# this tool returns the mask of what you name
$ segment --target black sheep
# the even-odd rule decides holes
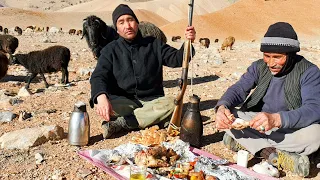
[[[17,38],[11,35],[0,35],[0,44],[1,48],[0,51],[4,52],[5,53],[13,54],[18,46],[19,44],[19,42]]]
[[[176,42],[176,41],[181,39],[181,36],[173,36],[172,38],[172,42]]]
[[[3,32],[5,33],[3,34],[8,34],[8,28],[4,28]]]
[[[18,33],[18,35],[22,35],[22,29],[20,27],[16,26],[14,30],[14,31]]]
[[[118,34],[114,28],[113,26],[109,26],[102,20],[99,17],[92,15],[90,16],[89,16],[83,20],[83,31],[82,38],[85,37],[88,45],[96,59],[100,56],[100,50],[106,45],[110,42],[116,39],[118,39]],[[150,36],[152,36],[158,39],[159,39],[165,43],[167,42],[167,39],[165,35],[158,27],[153,24],[149,22],[143,21],[142,20],[139,24],[139,29],[143,37]]]
[[[89,16],[83,20],[83,29],[82,38],[85,37],[88,45],[92,52],[95,59],[97,59],[100,55],[100,51],[105,45],[114,40],[118,38],[118,35],[114,28],[107,26],[105,22],[98,17],[93,15],[92,15],[90,16]]]
[[[17,38],[11,35],[0,35],[0,50],[1,52],[9,54],[10,58],[10,61],[12,56],[12,55],[15,51],[19,44],[19,42]]]
[[[9,61],[7,57],[4,53],[0,52],[0,79],[6,75],[8,68]]]
[[[206,38],[200,38],[199,41],[201,45],[207,48],[209,48],[210,43],[210,39]]]
[[[29,88],[30,83],[34,77],[35,78],[38,74],[40,74],[44,81],[46,88],[50,87],[49,86],[47,82],[43,73],[49,73],[53,72],[62,71],[62,74],[61,83],[67,84],[69,82],[68,77],[68,70],[67,70],[70,59],[70,50],[66,47],[56,45],[58,46],[52,46],[46,49],[38,51],[33,51],[27,54],[15,54],[13,58],[13,63],[16,64],[20,64],[26,68],[31,74],[29,78],[27,83],[26,88]]]

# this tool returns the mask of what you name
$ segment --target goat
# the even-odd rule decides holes
[[[0,32],[3,32],[3,28],[4,27],[0,26]]]
[[[15,51],[19,44],[19,42],[17,38],[11,35],[0,35],[0,51],[4,53],[9,55],[11,61],[12,55],[12,53],[13,55]]]
[[[4,28],[3,32],[5,33],[3,34],[8,34],[9,33],[8,28]]]
[[[18,33],[18,35],[22,35],[22,29],[18,26],[16,26],[14,30],[14,31]]]
[[[76,33],[76,29],[70,29],[69,32],[70,35],[74,35]]]
[[[222,50],[227,50],[228,46],[229,47],[231,51],[232,49],[232,47],[235,41],[235,38],[232,36],[230,36],[226,38],[223,43],[221,47]]]
[[[98,17],[93,15],[90,16],[89,16],[83,20],[83,31],[81,39],[85,37],[88,45],[92,52],[95,59],[97,59],[100,55],[100,50],[106,45],[112,41],[118,39],[118,34],[114,28],[115,27],[109,26],[102,20]],[[162,40],[165,44],[167,40],[165,35],[158,27],[151,23],[141,21],[139,24],[139,29],[143,37],[150,36],[156,37],[157,38],[161,40]]]
[[[32,80],[33,79],[38,75],[36,74],[40,74],[44,81],[46,89],[50,86],[47,82],[43,73],[49,73],[53,72],[62,71],[62,74],[61,83],[67,84],[69,81],[68,77],[69,75],[68,70],[68,66],[70,59],[70,50],[66,47],[56,45],[58,46],[52,46],[43,50],[30,52],[27,54],[15,54],[13,58],[13,64],[20,64],[26,68],[31,74],[25,87],[28,89]]]
[[[210,39],[206,38],[200,38],[199,41],[201,45],[207,48],[209,48],[210,43]]]
[[[82,34],[82,30],[77,30],[76,33],[76,35],[81,36]]]
[[[35,28],[35,26],[29,25],[31,26],[27,26],[26,29],[28,28],[34,30]]]
[[[58,29],[60,28],[55,27],[51,27],[48,32],[51,33],[61,33],[62,32],[62,28]]]
[[[171,38],[172,42],[176,42],[176,41],[181,39],[181,36],[172,36],[172,40]]]
[[[36,26],[34,29],[35,32],[40,32],[44,31],[44,27],[42,27]]]
[[[0,52],[0,79],[6,75],[8,68],[9,61],[7,57],[4,53]]]
[[[157,26],[150,22],[145,21],[141,21],[139,24],[139,29],[143,37],[151,36],[161,40],[162,42],[166,43],[167,41],[167,39],[165,35]]]

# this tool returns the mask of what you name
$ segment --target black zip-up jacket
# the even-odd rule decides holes
[[[153,37],[146,37],[142,38],[140,31],[134,41],[130,42],[121,37],[105,46],[101,51],[101,56],[99,57],[97,65],[90,79],[91,89],[91,96],[90,103],[91,107],[97,103],[96,99],[100,94],[124,96],[131,99],[136,97],[137,99],[150,96],[164,96],[163,84],[163,65],[170,67],[181,67],[183,60],[183,46],[178,50]]]

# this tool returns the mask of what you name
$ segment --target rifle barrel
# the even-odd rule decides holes
[[[190,0],[189,7],[189,20],[188,25],[191,26],[192,26],[192,20],[193,14],[194,0]]]

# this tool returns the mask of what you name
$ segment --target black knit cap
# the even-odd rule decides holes
[[[300,51],[300,44],[296,33],[292,26],[288,23],[284,22],[277,22],[277,23],[270,25],[264,37],[261,42],[261,46],[260,51],[264,52],[279,53],[283,53],[296,52]]]
[[[125,15],[130,15],[135,19],[138,24],[139,24],[139,22],[136,16],[132,10],[129,6],[124,4],[119,4],[121,5],[118,5],[115,9],[112,14],[112,18],[115,29],[116,27],[117,20],[120,16]]]

